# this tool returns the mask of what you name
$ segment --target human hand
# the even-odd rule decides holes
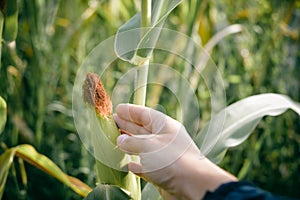
[[[206,191],[210,190],[214,190],[223,183],[236,180],[236,178],[223,170],[211,162],[201,154],[199,150],[192,140],[182,124],[160,112],[154,110],[150,108],[129,104],[121,104],[117,106],[114,118],[120,129],[127,133],[118,137],[117,142],[120,149],[129,154],[139,155],[140,159],[140,163],[136,163],[132,162],[128,164],[128,169],[132,172],[159,187],[159,190],[164,199],[199,199],[203,197]]]

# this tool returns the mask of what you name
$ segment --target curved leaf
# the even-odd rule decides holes
[[[209,40],[205,45],[202,52],[199,56],[199,62],[196,67],[196,68],[198,71],[202,71],[203,69],[207,64],[209,62],[210,56],[207,56],[207,52],[211,52],[216,45],[222,40],[226,37],[230,35],[238,33],[244,30],[243,26],[239,24],[235,24],[228,26],[220,31],[213,35],[213,37],[209,39]],[[194,84],[193,85],[195,90],[198,85],[200,78],[199,74],[195,73],[191,78],[190,80],[193,80]],[[192,47],[191,45],[190,48]]]
[[[43,171],[47,173],[61,182],[65,184],[78,194],[84,197],[91,191],[91,188],[82,182],[78,179],[67,175],[53,162],[47,157],[43,155],[38,153],[31,145],[23,144],[25,145],[20,145],[16,147],[16,155],[31,164]]]
[[[3,194],[7,178],[9,170],[13,161],[13,160],[15,153],[16,150],[13,148],[5,151],[0,157],[0,199],[2,199]]]
[[[99,185],[93,189],[87,196],[84,200],[115,200],[119,199],[122,200],[131,199],[131,197],[129,196],[119,187],[111,185]]]
[[[129,21],[119,28],[115,40],[115,51],[118,56],[122,59],[130,62],[136,65],[138,65],[145,62],[151,54],[160,33],[160,29],[163,25],[166,18],[169,14],[182,0],[152,0],[151,11],[151,27],[145,27],[141,30],[141,13],[138,13],[132,17]]]
[[[8,173],[8,172],[13,161],[15,155],[23,159],[29,163],[40,169],[65,184],[78,194],[84,197],[89,193],[92,189],[78,179],[67,175],[54,163],[50,159],[43,155],[38,153],[31,145],[23,144],[25,145],[20,145],[9,149],[4,152],[0,157],[0,200],[3,193]]]
[[[0,134],[1,134],[4,128],[6,123],[7,117],[6,103],[2,97],[0,95]]]
[[[220,161],[224,155],[227,148],[239,145],[247,139],[253,130],[264,116],[268,115],[272,116],[276,116],[284,113],[287,109],[291,109],[300,115],[300,107],[299,103],[294,102],[288,97],[283,95],[270,93],[266,94],[257,95],[246,98],[231,105],[226,108],[213,117],[210,122],[206,125],[194,139],[201,152],[209,158],[216,162]],[[219,126],[224,126],[221,133],[217,131]],[[220,124],[224,119],[226,115],[224,124]]]
[[[209,52],[223,39],[227,36],[233,34],[241,32],[243,30],[243,26],[239,24],[235,24],[228,26],[221,30],[214,35],[213,36],[205,45],[204,48],[205,52]]]

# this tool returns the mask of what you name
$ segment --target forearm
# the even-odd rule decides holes
[[[196,199],[198,200],[203,198],[206,192],[210,191],[214,191],[220,186],[225,183],[231,182],[233,181],[237,181],[237,178],[220,168],[216,165],[212,163],[207,159],[203,158],[195,161],[191,168],[183,175],[187,177],[182,177],[182,180],[187,180],[187,182],[182,182],[181,186],[182,190],[181,192],[183,197],[185,197],[181,199]],[[191,164],[188,165],[191,166]]]
[[[173,165],[169,166],[169,171],[175,176],[171,176],[172,180],[166,180],[169,182],[174,183],[168,188],[163,188],[166,190],[173,196],[177,199],[186,199],[191,200],[196,199],[198,200],[203,198],[207,191],[214,191],[223,184],[228,182],[237,181],[237,178],[222,169],[213,163],[205,157],[201,157],[200,151],[195,149],[194,150],[192,145],[189,150],[178,159]],[[160,185],[165,185],[163,181]],[[174,170],[174,173],[171,172]]]

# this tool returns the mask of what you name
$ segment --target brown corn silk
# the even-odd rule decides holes
[[[88,73],[86,76],[86,79],[83,85],[83,96],[84,102],[85,102],[93,106],[99,116],[105,118],[109,117],[112,113],[112,104],[109,96],[106,92],[102,83],[100,79],[96,74],[92,73]]]

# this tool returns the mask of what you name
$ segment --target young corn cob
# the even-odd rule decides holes
[[[97,75],[93,73],[88,73],[85,81],[83,85],[83,98],[89,109],[90,117],[91,130],[93,131],[92,136],[95,158],[101,158],[101,161],[112,166],[116,166],[120,169],[126,167],[125,162],[127,161],[128,157],[117,148],[116,140],[120,133],[112,115],[112,104],[110,98],[106,92],[101,81]],[[139,200],[141,195],[140,190],[140,181],[138,177],[131,173],[117,170],[106,165],[97,160],[96,161],[97,170],[99,181],[102,184],[117,185],[129,192],[131,197],[136,200]]]

